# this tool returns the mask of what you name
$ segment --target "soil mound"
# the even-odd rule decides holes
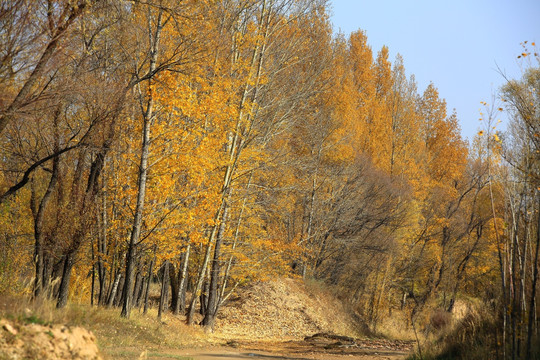
[[[256,283],[244,290],[239,297],[230,300],[220,313],[216,326],[216,330],[229,337],[235,337],[243,339],[302,339],[306,336],[322,332],[354,336],[358,335],[360,324],[355,324],[355,315],[346,310],[342,303],[326,292],[313,286],[306,286],[301,280],[291,279],[277,279],[269,281]]]
[[[101,360],[94,335],[88,330],[78,327],[70,327],[59,325],[21,324],[2,319],[0,322],[0,359],[12,360],[19,359],[40,359],[48,360],[65,359],[88,360]]]

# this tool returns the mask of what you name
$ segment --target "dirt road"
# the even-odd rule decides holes
[[[195,350],[180,351],[178,355],[197,360],[216,360],[220,359],[235,360],[250,359],[273,360],[339,360],[352,359],[375,360],[398,360],[406,359],[408,353],[406,352],[391,350],[372,351],[368,350],[360,350],[337,353],[326,352],[326,353],[317,352],[299,353],[292,354],[279,352],[277,353],[271,352],[232,350],[224,350],[212,349],[207,351]],[[148,359],[164,359],[161,354],[157,357],[153,357],[149,356]]]
[[[356,340],[355,345],[342,344],[338,342],[324,341],[315,342],[309,341],[268,342],[264,341],[256,342],[241,342],[231,341],[225,346],[216,346],[200,348],[182,349],[150,349],[142,353],[136,353],[127,349],[116,349],[112,351],[107,351],[110,358],[119,359],[177,359],[186,360],[190,359],[197,360],[240,360],[244,359],[281,360],[340,360],[351,359],[374,360],[403,360],[412,352],[412,342],[379,340]]]

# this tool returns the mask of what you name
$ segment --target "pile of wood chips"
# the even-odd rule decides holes
[[[307,289],[301,280],[289,279],[277,279],[269,281],[256,283],[250,288],[242,292],[242,296],[232,300],[221,310],[215,329],[228,337],[236,337],[242,339],[265,339],[298,340],[315,333],[324,332],[356,335],[350,316],[339,301],[327,294],[318,293]]]

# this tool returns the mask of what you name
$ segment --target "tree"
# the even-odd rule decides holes
[[[140,25],[135,40],[138,47],[143,49],[141,53],[135,55],[133,66],[137,71],[134,77],[138,79],[136,83],[137,99],[141,108],[142,124],[142,140],[139,166],[138,170],[136,203],[126,259],[126,270],[124,286],[124,298],[121,316],[129,317],[131,308],[131,300],[134,265],[136,254],[136,248],[140,240],[141,229],[143,218],[149,169],[150,135],[151,126],[159,115],[159,111],[156,107],[154,79],[158,73],[167,70],[181,71],[183,66],[191,61],[194,57],[187,57],[184,53],[191,49],[193,55],[199,51],[194,43],[196,27],[191,17],[195,17],[190,3],[177,5],[173,2],[170,4],[162,2],[161,6],[155,9],[151,6],[136,7],[133,14]],[[183,42],[183,37],[192,38],[190,42]]]
[[[502,98],[512,119],[507,136],[501,139],[498,133],[487,132],[487,141],[497,150],[502,147],[504,159],[509,163],[510,168],[505,179],[505,198],[509,224],[505,236],[506,243],[501,253],[502,301],[504,316],[504,331],[508,325],[510,351],[513,357],[525,355],[526,358],[532,357],[537,314],[536,304],[537,298],[540,236],[539,193],[540,186],[538,154],[540,150],[539,132],[540,134],[540,93],[538,89],[540,82],[539,56],[535,54],[536,65],[529,64],[520,80],[508,79],[501,91]],[[524,353],[522,349],[523,339],[526,339]],[[526,49],[522,56],[531,55]],[[502,341],[506,344],[507,340],[504,336]]]
[[[1,82],[8,85],[17,73],[29,72],[20,88],[14,92],[15,96],[7,101],[5,106],[0,109],[0,135],[4,132],[5,127],[14,120],[21,109],[42,96],[47,87],[50,80],[44,78],[48,69],[54,75],[54,70],[47,68],[57,49],[66,36],[69,29],[91,3],[85,0],[73,2],[62,0],[58,1],[36,2],[20,0],[11,3],[2,8],[2,26],[0,30],[3,34],[6,43],[2,45],[2,67],[1,72],[5,77]],[[31,49],[41,38],[45,38],[45,44],[43,48]],[[34,59],[25,52],[29,51],[36,51],[40,55]],[[38,60],[28,67],[25,63],[26,59]],[[36,20],[42,24],[35,26],[31,25]],[[41,13],[45,7],[46,14]],[[41,29],[47,29],[43,34]]]

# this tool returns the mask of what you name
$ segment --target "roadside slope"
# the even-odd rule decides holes
[[[322,332],[358,337],[364,335],[360,333],[363,327],[358,316],[346,309],[343,304],[321,288],[313,285],[309,286],[299,279],[282,278],[264,282],[258,282],[247,288],[225,306],[220,313],[216,327],[216,332],[230,338],[253,339],[302,339],[307,336]]]

